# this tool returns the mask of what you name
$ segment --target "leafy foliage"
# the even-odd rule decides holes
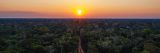
[[[88,22],[80,29],[83,29],[82,48],[83,48],[85,53],[160,53],[160,31],[159,29],[154,27],[155,26],[160,27],[160,23],[148,23],[144,22],[142,23],[120,22]],[[0,53],[76,53],[77,46],[78,42],[78,36],[74,34],[74,31],[72,31],[76,28],[72,27],[72,22],[64,22],[60,23],[26,23],[6,24],[1,24],[0,27]]]

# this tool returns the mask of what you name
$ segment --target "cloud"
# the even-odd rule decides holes
[[[0,11],[0,18],[35,18],[48,17],[46,16],[45,15],[45,14],[34,12],[20,11]]]

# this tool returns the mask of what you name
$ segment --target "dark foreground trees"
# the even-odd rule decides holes
[[[148,23],[133,23],[109,22],[102,22],[100,23],[95,22],[91,23],[87,23],[83,28],[84,36],[83,40],[82,45],[83,48],[85,53],[160,53],[160,31],[159,29],[154,27],[156,24],[157,28],[160,24]],[[38,24],[28,23],[22,24],[16,24],[10,25],[4,24],[0,29],[0,53],[76,53],[77,43],[78,45],[78,40],[76,35],[73,35],[73,33],[72,29],[75,29],[64,23],[47,23],[49,24],[44,23]]]

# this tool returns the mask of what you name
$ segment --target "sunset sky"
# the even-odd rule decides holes
[[[83,11],[83,15],[80,17],[91,18],[160,18],[160,0],[0,0],[0,18],[72,18],[77,17],[76,10],[81,9]]]

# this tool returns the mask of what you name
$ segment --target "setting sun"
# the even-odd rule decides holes
[[[78,8],[77,13],[79,16],[82,15],[82,11],[83,10],[79,9]]]

